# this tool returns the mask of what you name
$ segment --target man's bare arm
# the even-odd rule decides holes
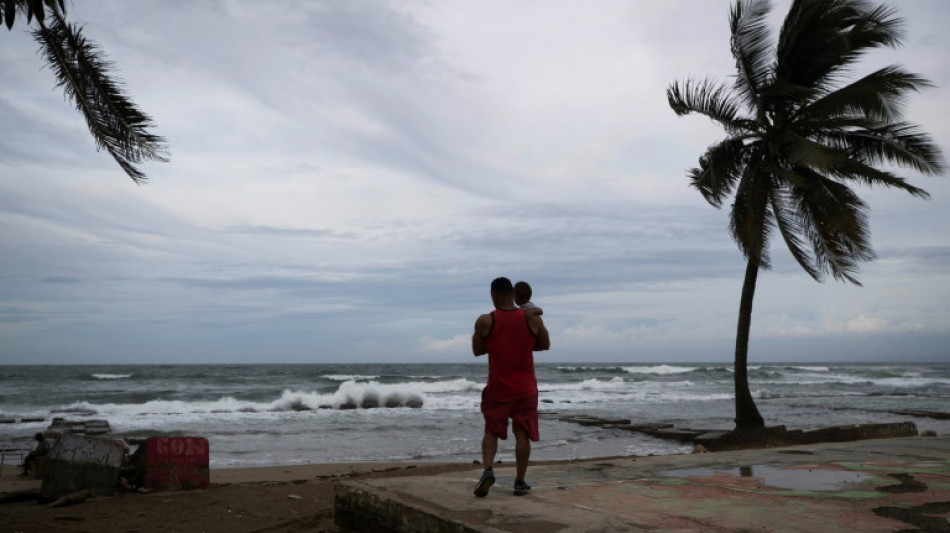
[[[550,347],[550,339],[548,331],[545,326],[541,317],[536,315],[531,317],[529,320],[529,328],[536,338],[533,350],[536,351],[547,351]]]
[[[491,315],[481,315],[476,321],[472,341],[472,347],[473,353],[476,357],[487,354],[487,349],[485,345],[485,339],[491,331]]]

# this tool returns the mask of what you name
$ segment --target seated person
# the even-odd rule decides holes
[[[49,444],[45,439],[43,433],[36,433],[34,438],[37,442],[36,446],[32,451],[28,453],[24,460],[22,465],[23,471],[21,475],[25,476],[29,474],[34,463],[38,457],[46,456],[49,452],[50,449]]]

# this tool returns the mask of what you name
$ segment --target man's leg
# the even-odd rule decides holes
[[[483,436],[482,443],[482,452],[484,469],[488,470],[492,469],[498,446],[498,436],[486,432]]]
[[[515,451],[516,463],[516,481],[524,481],[530,457],[531,447],[529,436],[526,430],[518,425],[514,425],[513,430],[516,440],[516,447]]]
[[[35,460],[36,456],[37,455],[35,451],[30,451],[25,457],[21,466],[22,468],[22,476],[26,476],[29,474],[32,464]]]
[[[497,448],[498,436],[486,432],[483,436],[482,445],[483,462],[485,469],[475,488],[474,493],[477,497],[483,497],[487,496],[491,487],[495,481],[494,473],[492,469]]]

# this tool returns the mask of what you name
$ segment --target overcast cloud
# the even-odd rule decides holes
[[[62,97],[23,23],[0,35],[0,363],[469,362],[473,320],[491,307],[487,287],[496,275],[531,281],[552,335],[553,348],[540,361],[731,361],[744,260],[727,233],[727,212],[714,210],[687,183],[685,171],[722,132],[701,117],[676,118],[664,100],[670,82],[709,75],[726,81],[734,68],[728,47],[727,0],[554,2],[542,1],[257,1],[82,0],[71,3],[69,14],[112,58],[135,101],[154,118],[172,153],[171,163],[145,165],[150,183],[136,187],[105,153],[97,152],[81,118]],[[863,287],[811,280],[775,241],[773,270],[760,274],[753,321],[750,361],[809,361],[950,360],[950,186],[946,177],[926,178],[902,173],[933,195],[927,202],[896,191],[858,190],[871,206],[872,239],[879,259],[861,268]],[[950,4],[942,0],[891,1],[907,21],[904,47],[871,53],[861,69],[900,63],[938,85],[910,99],[906,111],[946,152],[950,142]],[[775,1],[775,28],[790,1]]]

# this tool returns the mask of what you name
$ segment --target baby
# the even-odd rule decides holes
[[[518,281],[514,286],[515,302],[521,309],[530,310],[537,310],[532,312],[533,314],[542,315],[544,311],[539,307],[531,302],[532,292],[531,286],[526,281]]]

